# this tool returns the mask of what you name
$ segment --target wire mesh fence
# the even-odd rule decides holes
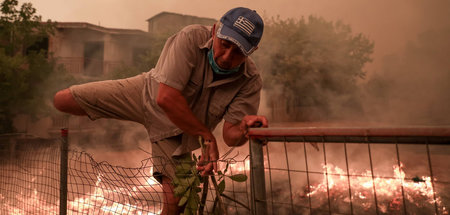
[[[227,214],[418,214],[447,214],[450,203],[450,137],[450,129],[389,129],[385,130],[369,129],[252,129],[249,134],[254,139],[250,143],[250,155],[243,159],[225,158],[219,162],[219,169],[224,170],[228,164],[228,175],[241,174],[250,176],[250,180],[240,183],[225,177],[225,188],[221,196]],[[151,176],[155,164],[150,156],[141,162],[141,166],[133,168],[112,165],[107,162],[98,162],[88,153],[69,150],[67,158],[67,181],[66,192],[62,187],[62,152],[60,139],[45,139],[17,136],[0,139],[0,214],[61,214],[61,193],[66,193],[66,214],[160,214],[164,198],[162,186]],[[203,214],[210,214],[215,206],[216,188],[209,180]]]
[[[84,152],[69,151],[68,155],[67,182],[67,214],[157,214],[161,211],[162,193],[160,186],[150,174],[153,167],[151,158],[144,160],[139,168],[127,168],[111,165],[106,162],[96,162],[91,155]],[[7,150],[3,150],[0,163],[0,188],[0,214],[60,214],[60,191],[61,187],[60,172],[61,144],[60,140],[48,139],[35,140],[26,138],[9,144],[2,141],[2,145],[9,145]],[[14,151],[11,152],[11,144],[13,144]]]
[[[19,136],[10,138],[3,138],[1,142],[0,171],[0,214],[37,214],[36,212],[43,214],[54,214],[58,211],[59,191],[59,144],[53,140],[49,140],[37,138],[31,138]]]
[[[32,138],[19,135],[10,137],[0,137],[0,214],[148,214],[161,214],[164,200],[163,189],[161,185],[153,176],[153,170],[156,164],[164,165],[160,159],[156,162],[150,157],[141,161],[141,166],[130,168],[112,165],[105,161],[101,162],[96,161],[91,154],[68,149],[66,168],[63,163],[64,151],[60,149],[63,142],[59,139]],[[249,214],[249,182],[239,183],[226,177],[224,178],[226,186],[222,195],[223,204],[228,214]],[[224,169],[228,164],[228,175],[238,174],[248,174],[249,160],[247,156],[244,160],[238,160],[231,158],[219,161],[219,169]],[[216,189],[210,181],[208,188],[203,213],[210,214],[215,206]],[[67,176],[60,175],[63,171]],[[66,180],[66,185],[60,183]]]
[[[421,128],[391,129],[301,128],[303,129],[253,129],[250,134],[254,139],[251,144],[261,146],[262,159],[264,171],[263,178],[264,183],[258,188],[265,190],[264,194],[259,195],[257,200],[265,203],[258,206],[265,208],[257,214],[413,214],[448,214],[450,202],[450,175],[448,171],[450,167],[450,129]]]

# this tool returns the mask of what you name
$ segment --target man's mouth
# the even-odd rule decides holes
[[[218,61],[217,63],[220,68],[223,69],[227,70],[232,69],[231,67],[231,63],[224,62]]]

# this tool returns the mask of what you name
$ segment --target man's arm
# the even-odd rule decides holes
[[[160,82],[157,98],[156,100],[158,105],[161,107],[168,117],[174,124],[185,132],[191,135],[198,136],[202,136],[206,140],[210,140],[214,139],[214,137],[209,129],[201,122],[195,116],[189,107],[186,100],[180,91]]]
[[[210,162],[198,170],[202,171],[202,175],[206,175],[213,169],[217,171],[217,162],[216,162],[219,158],[219,154],[217,145],[216,140],[214,136],[210,130],[201,122],[195,116],[191,110],[186,100],[180,91],[160,82],[157,98],[156,100],[158,105],[163,109],[167,116],[175,125],[188,134],[196,136],[201,136],[208,143],[205,151],[206,153],[202,155],[201,161]]]
[[[225,122],[223,128],[223,137],[226,144],[231,147],[232,146],[240,146],[244,144],[248,139],[248,128],[253,127],[268,127],[268,121],[265,116],[249,115],[245,115],[241,122],[242,123],[234,124],[234,125],[226,121]]]

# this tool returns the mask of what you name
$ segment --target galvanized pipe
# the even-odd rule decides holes
[[[407,143],[412,144],[416,142],[421,143],[428,142],[434,144],[450,144],[450,127],[407,127],[403,128],[371,127],[306,127],[302,128],[251,128],[249,131],[249,135],[253,138],[269,141],[292,141],[321,142],[323,141],[328,142],[363,143],[384,143],[388,142]]]
[[[279,136],[347,136],[443,136],[450,137],[450,127],[408,127],[400,128],[378,127],[309,127],[289,128],[285,128],[279,127],[277,128],[250,128],[249,135],[255,137],[262,136],[266,137]]]
[[[68,179],[67,181],[68,175],[68,130],[67,128],[63,128],[62,130],[61,128],[61,141],[60,154],[61,152],[60,159],[60,210],[59,214],[62,215],[66,215],[67,213],[67,207]]]
[[[263,146],[262,142],[258,140],[254,139],[250,139],[249,144],[250,150],[250,173],[251,195],[251,208],[252,214],[257,215],[267,215],[267,206],[266,195],[265,182],[264,167]]]

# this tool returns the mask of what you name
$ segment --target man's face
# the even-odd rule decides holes
[[[217,37],[216,36],[215,30],[213,30],[213,43],[214,55],[214,59],[218,66],[222,68],[223,69],[232,69],[237,67],[243,63],[247,57],[242,52],[238,46],[231,42],[227,40],[221,39]]]

